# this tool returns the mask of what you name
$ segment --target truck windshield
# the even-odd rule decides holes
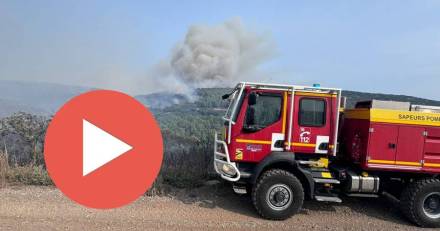
[[[239,110],[244,98],[244,94],[241,95],[240,99],[238,99],[240,89],[236,89],[230,98],[230,103],[224,119],[233,121],[234,123],[238,114]],[[237,108],[233,114],[233,112],[234,108],[237,103],[238,103]]]

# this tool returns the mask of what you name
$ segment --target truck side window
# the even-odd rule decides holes
[[[250,132],[254,132],[262,129],[276,122],[280,119],[281,111],[282,99],[281,95],[277,94],[259,94],[256,101],[256,105],[249,105],[245,117],[244,130]]]
[[[306,98],[302,99],[301,99],[300,103],[299,122],[300,126],[319,127],[324,126],[326,121],[325,122],[326,116],[326,108],[325,101],[321,99],[317,99]]]

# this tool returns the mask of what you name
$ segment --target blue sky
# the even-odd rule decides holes
[[[246,26],[257,32],[269,33],[276,45],[275,57],[261,67],[268,74],[267,81],[303,84],[319,83],[326,86],[353,90],[414,95],[440,100],[440,1],[415,0],[411,1],[355,1],[162,1],[34,1],[4,1],[0,2],[0,79],[13,79],[29,81],[42,81],[110,88],[129,91],[137,79],[148,78],[148,70],[160,60],[166,58],[177,42],[182,41],[189,26],[196,24],[215,25],[238,16]],[[145,86],[145,93],[153,87]]]

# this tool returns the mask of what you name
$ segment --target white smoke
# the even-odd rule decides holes
[[[183,93],[190,93],[193,89],[203,87],[229,87],[240,81],[245,80],[253,79],[253,76],[257,76],[259,66],[272,57],[275,49],[272,41],[268,35],[263,33],[257,33],[246,28],[244,26],[239,19],[234,19],[225,22],[219,25],[210,26],[202,25],[196,25],[189,28],[185,37],[184,41],[176,45],[172,51],[169,59],[163,61],[156,66],[154,72],[156,75],[161,77],[161,85],[168,91]]]

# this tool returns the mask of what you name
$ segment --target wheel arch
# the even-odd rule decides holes
[[[250,182],[254,185],[262,174],[266,171],[270,169],[280,169],[285,170],[295,175],[300,181],[303,186],[305,195],[309,199],[313,198],[314,188],[314,183],[313,178],[310,172],[306,170],[301,168],[298,163],[295,159],[295,154],[290,152],[272,152],[259,163],[254,169]]]

